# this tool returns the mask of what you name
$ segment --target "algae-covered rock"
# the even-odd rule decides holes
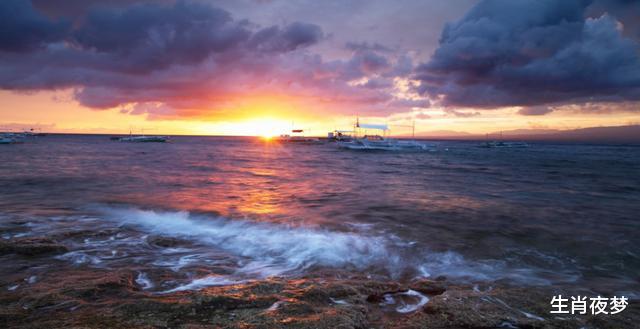
[[[23,238],[16,238],[8,240],[0,240],[0,255],[13,253],[26,256],[35,256],[53,253],[61,253],[69,251],[64,245],[60,244],[53,240],[42,237],[25,237]]]

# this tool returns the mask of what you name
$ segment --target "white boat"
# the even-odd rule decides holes
[[[28,137],[23,133],[18,133],[8,132],[10,133],[5,133],[1,135],[3,137],[18,140],[25,139],[23,138]]]
[[[293,129],[290,134],[284,134],[279,136],[276,140],[277,141],[285,143],[304,144],[317,144],[321,142],[319,138],[312,137],[308,137],[304,136],[304,131],[301,129]]]
[[[352,150],[368,150],[391,151],[421,151],[434,150],[433,146],[422,143],[412,140],[397,140],[384,136],[389,130],[387,125],[364,124],[360,124],[358,119],[354,128],[357,130],[365,130],[365,132],[369,130],[382,131],[383,135],[378,134],[372,135],[365,134],[362,138],[355,135],[350,140],[337,142],[341,148]]]
[[[490,134],[486,134],[486,138],[487,140],[479,145],[479,147],[484,148],[524,148],[529,147],[529,144],[528,144],[524,142],[518,142],[502,141],[503,135],[501,131],[499,134],[499,140],[495,140],[491,141],[488,140]]]
[[[118,139],[118,141],[123,142],[161,142],[163,143],[168,141],[170,139],[166,136],[130,136],[126,137],[122,137]]]
[[[15,144],[22,143],[22,139],[20,138],[13,137],[9,135],[0,135],[0,144]]]

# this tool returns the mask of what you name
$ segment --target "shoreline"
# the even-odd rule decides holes
[[[618,315],[600,316],[581,315],[560,317],[549,313],[551,296],[559,294],[572,295],[571,291],[559,286],[524,287],[498,282],[491,282],[484,285],[454,283],[443,277],[402,282],[369,278],[363,275],[337,272],[309,275],[296,278],[273,277],[262,280],[253,280],[242,283],[207,287],[201,289],[170,292],[149,292],[147,283],[134,268],[104,269],[86,266],[74,267],[52,258],[67,251],[66,246],[46,237],[27,237],[0,240],[0,255],[6,265],[2,271],[0,286],[0,323],[3,327],[24,328],[78,327],[87,328],[361,328],[612,328],[633,327],[640,319],[640,309],[635,301],[631,301],[627,309]],[[27,269],[43,266],[49,268],[46,275],[41,277],[24,275]]]

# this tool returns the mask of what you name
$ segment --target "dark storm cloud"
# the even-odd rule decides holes
[[[173,6],[161,6],[149,4],[137,4],[129,7],[125,10],[94,10],[86,18],[81,26],[70,37],[71,41],[83,49],[115,58],[128,70],[145,71],[164,68],[173,64],[188,64],[200,62],[214,52],[219,53],[232,49],[248,38],[250,33],[242,23],[234,22],[229,13],[223,10],[204,5],[193,3],[178,2]]]
[[[60,40],[64,37],[70,26],[69,22],[63,20],[59,21],[53,21],[35,11],[30,2],[19,0],[2,0],[0,4],[0,51],[5,51],[16,52],[25,51],[40,47],[47,43]]]
[[[37,10],[47,15],[58,17],[62,16],[75,18],[87,13],[92,8],[112,8],[121,7],[141,1],[137,0],[111,0],[107,1],[101,0],[66,0],[62,1],[48,0],[31,0],[31,2]],[[154,0],[155,3],[169,3],[174,2],[174,0]]]
[[[420,92],[442,99],[442,104],[448,106],[491,108],[506,106],[533,106],[551,103],[572,102],[632,100],[640,99],[640,47],[637,39],[625,36],[620,30],[623,25],[611,13],[590,17],[591,7],[596,5],[606,8],[625,5],[626,1],[618,1],[542,0],[484,0],[471,9],[461,20],[446,25],[442,33],[439,47],[428,62],[419,68],[416,77],[421,81]]]
[[[640,39],[640,1],[636,0],[594,0],[592,4],[588,7],[586,12],[589,17],[598,17],[606,13],[612,15],[624,25],[623,35],[634,38]]]
[[[291,51],[301,47],[312,45],[320,41],[323,37],[322,29],[317,25],[298,22],[295,22],[282,28],[275,26],[261,30],[254,34],[251,40],[251,44],[255,45],[256,49],[263,51],[274,51],[276,52]]]
[[[255,95],[280,95],[313,101],[339,112],[362,108],[361,113],[386,114],[403,110],[392,93],[394,77],[412,71],[411,59],[394,56],[375,49],[355,50],[351,59],[326,61],[319,55],[311,53],[308,49],[327,38],[322,29],[314,24],[299,22],[263,27],[249,21],[234,19],[228,11],[199,2],[181,1],[167,5],[160,3],[136,3],[123,6],[91,4],[81,10],[86,13],[74,19],[74,24],[53,34],[44,33],[61,24],[51,16],[44,16],[26,0],[1,2],[4,7],[15,6],[15,19],[2,22],[8,32],[28,26],[36,26],[16,36],[16,41],[4,43],[0,51],[0,88],[12,90],[33,90],[75,88],[74,97],[82,105],[98,109],[128,106],[124,111],[131,114],[152,113],[163,115],[188,116],[215,112],[233,109],[243,98]],[[367,85],[350,83],[355,79],[366,79]]]

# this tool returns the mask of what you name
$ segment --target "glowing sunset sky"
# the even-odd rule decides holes
[[[147,132],[172,134],[259,135],[281,133],[295,125],[319,136],[330,130],[349,128],[356,115],[373,123],[388,123],[396,133],[403,133],[402,126],[416,122],[418,132],[447,130],[479,133],[513,129],[565,129],[640,123],[640,2],[620,0],[490,0],[314,1],[310,0],[172,1],[92,1],[2,0],[0,10],[0,130],[20,130],[32,127],[54,132],[121,133],[144,128]]]

